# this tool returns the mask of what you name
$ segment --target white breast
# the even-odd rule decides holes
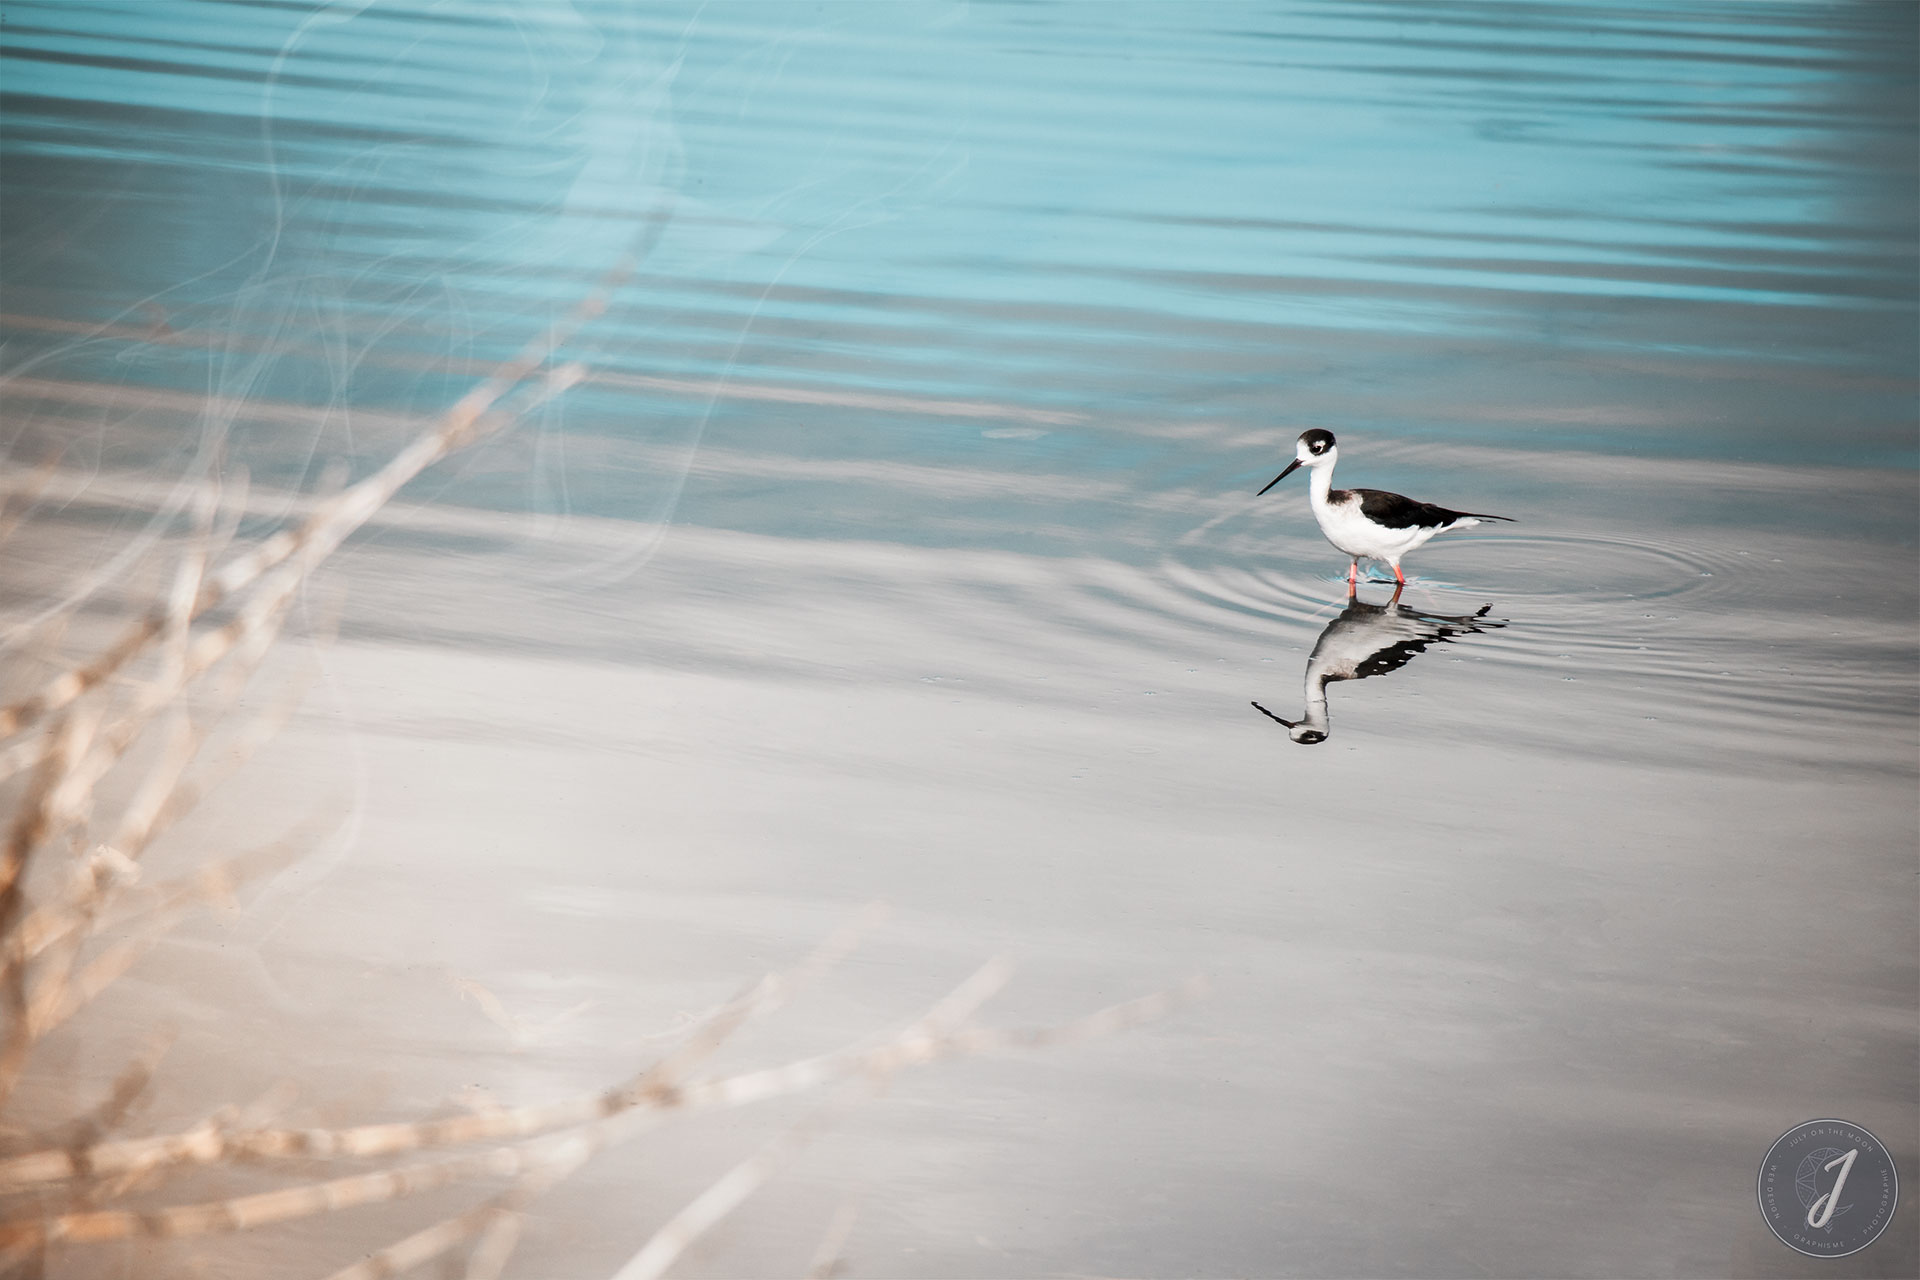
[[[1385,528],[1368,521],[1361,513],[1359,496],[1354,495],[1344,502],[1323,501],[1314,503],[1314,513],[1323,534],[1332,545],[1350,556],[1394,561],[1429,540],[1437,530],[1415,527],[1400,529]]]

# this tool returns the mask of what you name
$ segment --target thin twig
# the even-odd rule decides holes
[[[466,1268],[469,1280],[476,1276],[475,1260],[487,1247],[487,1241],[503,1221],[517,1221],[522,1208],[583,1165],[595,1149],[586,1139],[558,1148],[519,1179],[512,1187],[466,1212],[436,1223],[329,1276],[326,1280],[384,1280],[426,1263],[478,1235],[482,1238]],[[511,1241],[502,1236],[491,1246],[494,1251],[511,1248]]]
[[[141,1213],[114,1211],[66,1214],[47,1219],[17,1219],[0,1225],[0,1246],[13,1247],[30,1240],[85,1242],[141,1236],[173,1237],[229,1233],[351,1207],[387,1201],[482,1177],[520,1178],[539,1171],[586,1135],[573,1134],[546,1140],[216,1202],[182,1205]],[[987,998],[998,976],[991,965],[938,1004],[915,1025],[923,1030],[875,1050],[844,1052],[774,1069],[692,1086],[657,1100],[659,1106],[735,1105],[861,1075],[871,1078],[958,1054],[1074,1042],[1160,1016],[1184,996],[1176,991],[1121,1004],[1058,1027],[1021,1030],[968,1030],[954,1021],[971,1015],[969,1002]],[[723,1193],[717,1191],[689,1221],[705,1221],[705,1213],[725,1201],[729,1208],[763,1179],[762,1165],[750,1161]],[[215,1123],[178,1139],[198,1144],[202,1150],[245,1150],[229,1145]],[[621,1133],[625,1114],[590,1123],[598,1131],[587,1139],[595,1148]],[[53,1155],[45,1152],[5,1163],[12,1171]],[[69,1163],[68,1177],[80,1172]]]
[[[696,1241],[747,1200],[785,1163],[796,1155],[823,1127],[826,1117],[817,1114],[792,1127],[722,1175],[660,1227],[612,1280],[657,1280]]]
[[[197,904],[230,901],[239,887],[295,862],[306,842],[324,826],[319,822],[307,824],[288,837],[240,855],[212,862],[180,877],[142,890],[151,896],[148,904],[99,918],[69,905],[58,908],[39,908],[20,924],[15,945],[28,958],[81,930],[99,931],[144,922],[154,917],[180,913]],[[138,873],[136,869],[115,873],[128,878]],[[102,846],[102,853],[112,854],[111,846]]]
[[[773,974],[713,1013],[690,1033],[683,1045],[625,1083],[553,1103],[507,1110],[496,1109],[431,1121],[368,1125],[345,1129],[269,1129],[235,1132],[197,1127],[182,1133],[104,1143],[82,1152],[49,1149],[0,1161],[0,1194],[65,1181],[86,1172],[95,1176],[145,1175],[171,1166],[202,1164],[228,1159],[249,1160],[375,1158],[483,1141],[528,1138],[600,1120],[641,1105],[676,1106],[685,1087],[677,1084],[681,1076],[713,1053],[748,1017],[768,1011],[793,991],[838,963],[877,920],[881,909],[869,907],[858,920],[834,934],[788,975]]]
[[[841,1268],[846,1244],[851,1235],[858,1214],[859,1202],[850,1198],[842,1203],[829,1221],[804,1276],[804,1280],[832,1280]]]
[[[70,1119],[51,1132],[30,1135],[6,1144],[14,1147],[56,1145],[82,1150],[99,1142],[103,1135],[118,1127],[135,1104],[145,1095],[156,1069],[173,1042],[173,1033],[168,1031],[151,1038],[145,1047],[138,1051],[116,1079],[104,1099],[88,1112]]]
[[[800,1122],[724,1174],[658,1229],[618,1273],[613,1280],[656,1280],[697,1240],[757,1191],[782,1163],[792,1158],[821,1128],[825,1116],[823,1112]],[[931,1037],[950,1036],[987,1000],[1005,985],[1012,967],[1000,958],[988,962],[918,1019],[895,1043],[903,1045]]]
[[[24,1232],[50,1242],[91,1242],[138,1237],[176,1238],[234,1233],[314,1215],[413,1196],[453,1184],[480,1178],[507,1178],[524,1174],[536,1161],[528,1147],[501,1147],[482,1152],[213,1202],[182,1205],[144,1212],[112,1210],[60,1215],[44,1221],[0,1224],[0,1242]]]
[[[98,708],[82,707],[59,720],[49,738],[41,765],[30,785],[18,817],[9,830],[0,859],[0,1002],[8,1016],[0,1041],[0,1106],[4,1106],[23,1070],[33,1042],[30,1017],[31,1000],[24,961],[20,960],[12,926],[22,913],[25,900],[22,879],[33,852],[74,818],[74,809],[84,801],[70,786],[74,769],[98,723]]]
[[[291,559],[299,558],[301,576],[326,557],[420,472],[450,453],[503,426],[541,401],[574,385],[584,371],[576,364],[551,369],[540,394],[512,414],[491,414],[493,406],[541,366],[564,336],[604,309],[606,296],[633,269],[626,263],[616,279],[577,309],[574,318],[541,335],[443,414],[434,425],[372,475],[317,506],[301,527],[276,533],[205,578],[187,618],[195,621]],[[0,739],[8,738],[63,707],[122,668],[170,624],[166,609],[154,608],[140,618],[92,664],[61,674],[32,696],[0,709]]]

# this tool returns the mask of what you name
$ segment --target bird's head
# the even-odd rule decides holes
[[[1331,732],[1327,726],[1326,701],[1322,698],[1315,702],[1310,702],[1304,719],[1297,721],[1282,718],[1255,701],[1250,704],[1264,715],[1286,728],[1292,741],[1304,745],[1315,745],[1326,741]]]
[[[1297,440],[1294,460],[1277,476],[1258,492],[1262,495],[1296,469],[1304,465],[1310,468],[1324,466],[1331,466],[1337,458],[1337,449],[1335,437],[1325,429],[1314,428],[1303,432]]]

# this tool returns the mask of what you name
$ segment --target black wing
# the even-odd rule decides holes
[[[1356,489],[1347,491],[1359,497],[1361,513],[1368,519],[1387,528],[1443,527],[1463,518],[1487,520],[1512,520],[1508,517],[1453,510],[1414,500],[1394,493],[1370,489]]]
[[[1353,679],[1361,679],[1389,673],[1403,667],[1433,644],[1451,643],[1457,636],[1501,628],[1506,623],[1481,620],[1491,606],[1487,606],[1471,618],[1440,618],[1414,614],[1410,616],[1433,628],[1429,634],[1400,640],[1383,647],[1355,665]]]
[[[1353,679],[1361,679],[1389,673],[1403,667],[1437,640],[1443,642],[1448,638],[1445,634],[1438,636],[1428,636],[1399,641],[1384,647],[1355,665]]]

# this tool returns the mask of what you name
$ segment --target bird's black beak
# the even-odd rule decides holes
[[[1261,496],[1281,480],[1285,478],[1301,465],[1301,461],[1297,457],[1289,466],[1265,486],[1256,496]]]

